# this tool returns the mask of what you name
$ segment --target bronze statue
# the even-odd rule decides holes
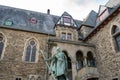
[[[63,53],[59,47],[57,47],[57,53],[48,59],[46,59],[46,61],[50,61],[51,59],[51,62],[50,69],[52,73],[57,80],[69,80],[67,76],[67,58],[65,54]]]

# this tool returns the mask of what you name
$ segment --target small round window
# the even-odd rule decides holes
[[[37,19],[35,18],[30,18],[30,23],[36,24],[37,23]]]

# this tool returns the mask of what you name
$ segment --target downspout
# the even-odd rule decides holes
[[[46,47],[46,57],[48,60],[49,57],[48,55],[49,51],[49,47],[48,49],[49,45],[49,33],[48,35]],[[46,70],[45,74],[46,72],[45,80],[48,80],[48,76],[49,78],[48,73],[49,71],[47,70],[49,70],[46,64]]]

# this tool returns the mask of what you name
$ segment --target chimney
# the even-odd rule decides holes
[[[48,15],[50,15],[50,9],[48,9],[47,12]]]

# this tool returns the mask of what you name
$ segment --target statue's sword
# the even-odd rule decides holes
[[[52,71],[51,71],[49,66],[46,60],[44,59],[46,59],[44,55],[42,50],[40,50],[40,54],[41,53],[44,60],[46,64],[46,65],[48,68],[54,80],[57,80],[54,75]]]

